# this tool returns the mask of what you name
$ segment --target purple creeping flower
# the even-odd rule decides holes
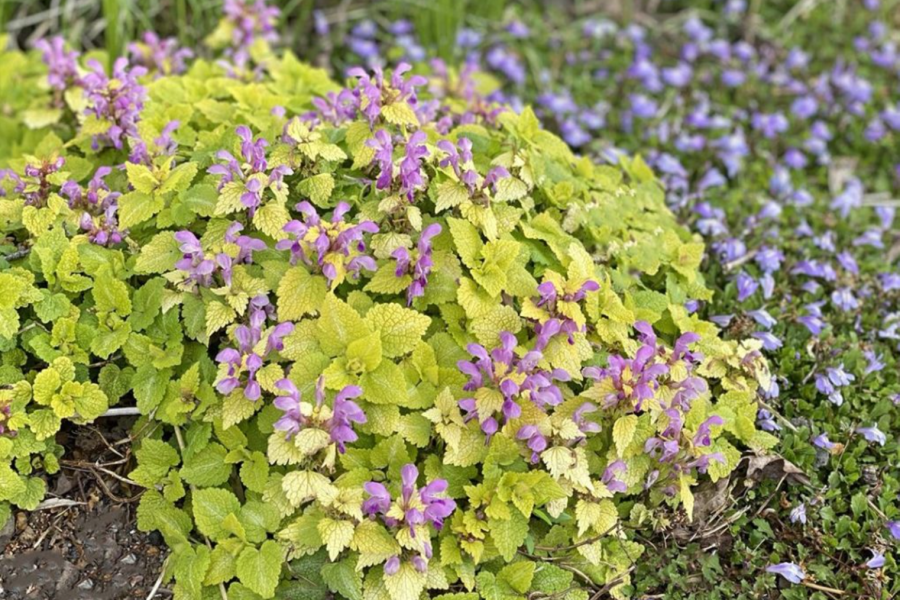
[[[192,58],[194,54],[192,50],[188,48],[180,47],[176,39],[172,38],[160,38],[155,32],[147,31],[142,36],[140,42],[133,42],[128,45],[128,53],[133,64],[146,68],[148,71],[155,70],[157,77],[168,75],[175,75],[183,73],[187,70],[186,61]]]
[[[889,531],[891,535],[894,539],[900,540],[900,521],[887,521],[886,526]]]
[[[107,131],[93,137],[93,146],[96,150],[106,145],[122,150],[124,138],[140,138],[136,125],[140,118],[146,93],[145,89],[139,82],[139,78],[146,74],[146,68],[139,66],[129,67],[128,59],[123,57],[116,60],[113,66],[111,78],[107,76],[103,66],[95,60],[88,61],[89,72],[81,78],[81,83],[88,101],[88,107],[85,112],[108,125]]]
[[[520,401],[526,398],[542,409],[560,404],[563,399],[562,393],[554,381],[570,381],[570,375],[563,369],[544,370],[538,366],[543,357],[542,353],[543,345],[539,339],[536,348],[519,357],[515,352],[517,341],[514,335],[504,331],[500,336],[501,345],[489,353],[482,345],[472,343],[467,346],[467,351],[476,358],[472,362],[460,360],[457,364],[460,371],[470,378],[463,388],[467,392],[475,392],[481,388],[499,391],[504,399],[500,411],[504,422],[521,416]],[[499,428],[499,423],[492,413],[480,413],[475,396],[459,400],[459,406],[465,413],[466,421],[477,417],[488,440]],[[558,328],[558,322],[550,321],[547,325],[554,324]]]
[[[226,396],[242,385],[244,397],[254,402],[261,397],[261,388],[255,376],[271,353],[279,351],[283,348],[282,339],[292,332],[294,327],[293,323],[288,322],[277,324],[269,331],[266,346],[261,355],[255,350],[264,332],[263,328],[267,320],[276,318],[274,308],[269,302],[266,296],[262,295],[251,298],[248,323],[240,325],[234,329],[233,334],[238,348],[225,348],[218,353],[215,360],[221,365],[226,366],[225,374],[216,383],[216,389]],[[182,251],[199,245],[195,238],[191,239],[183,235]],[[246,382],[243,380],[246,369]]]
[[[276,384],[277,388],[287,394],[276,397],[273,405],[283,412],[283,416],[274,424],[274,429],[285,432],[288,440],[304,428],[313,427],[328,431],[332,442],[336,444],[338,452],[342,453],[346,452],[346,444],[356,441],[358,437],[353,428],[354,424],[363,424],[367,422],[366,415],[352,399],[362,395],[362,390],[358,386],[350,385],[344,387],[336,396],[330,411],[323,409],[325,400],[324,377],[319,377],[316,388],[316,403],[304,411],[301,400],[301,394],[292,381],[288,379],[279,380]]]
[[[813,440],[813,444],[818,447],[830,452],[838,446],[829,440],[827,433],[822,433]]]
[[[275,247],[279,250],[289,250],[291,254],[291,263],[295,265],[299,261],[322,273],[328,280],[331,288],[344,281],[348,274],[352,279],[358,279],[361,270],[375,271],[376,267],[375,259],[366,254],[366,246],[363,238],[366,233],[378,233],[378,227],[373,221],[363,221],[355,225],[344,221],[344,217],[350,210],[350,204],[341,201],[336,207],[330,221],[322,220],[315,208],[307,200],[297,204],[295,208],[303,215],[303,220],[293,220],[283,227],[289,238],[278,242]]]
[[[720,426],[724,424],[724,419],[717,415],[713,415],[704,421],[698,428],[693,440],[695,446],[707,447],[711,445],[711,441],[710,430],[712,426]]]
[[[69,208],[83,210],[79,223],[81,230],[87,233],[91,242],[98,245],[111,246],[122,242],[128,231],[119,231],[117,219],[117,200],[121,194],[117,192],[112,192],[104,180],[113,170],[109,167],[99,167],[89,183],[87,189],[83,189],[77,182],[70,180],[63,184],[60,189],[60,195],[68,199]]]
[[[806,577],[805,571],[798,565],[794,563],[778,563],[780,564],[771,565],[766,568],[766,572],[779,575],[788,581],[794,584],[800,584]]]
[[[267,140],[261,137],[254,140],[251,130],[245,125],[236,127],[236,133],[240,141],[240,154],[244,163],[239,162],[229,151],[220,150],[215,157],[222,162],[208,168],[207,173],[221,176],[218,188],[220,192],[227,187],[236,186],[235,191],[239,193],[241,204],[248,209],[248,215],[252,218],[263,202],[263,194],[267,188],[279,199],[287,199],[288,190],[283,181],[285,176],[293,174],[293,170],[286,165],[275,166],[270,173],[266,154]]]
[[[187,230],[176,232],[175,238],[183,255],[182,259],[175,263],[175,267],[186,274],[184,283],[191,289],[198,287],[212,287],[214,283],[214,274],[219,271],[226,280],[226,285],[230,285],[231,258],[225,254],[221,254],[214,256],[208,255],[204,252],[199,239],[191,232]]]
[[[791,511],[789,516],[791,523],[797,524],[795,523],[807,524],[807,516],[805,503],[801,503],[791,510]]]
[[[886,435],[875,425],[868,427],[860,427],[856,429],[856,432],[862,435],[867,441],[877,443],[881,446],[885,445],[887,440]]]
[[[48,68],[48,82],[50,87],[58,91],[63,91],[80,83],[77,63],[80,54],[75,51],[66,51],[63,37],[58,36],[48,39],[39,39],[33,46],[42,53],[42,59]]]
[[[872,558],[864,564],[868,569],[879,569],[883,567],[885,563],[885,559],[884,554],[874,549],[869,549],[872,554]]]
[[[415,298],[423,296],[430,272],[433,266],[431,239],[438,235],[443,230],[438,223],[434,223],[424,228],[420,235],[417,247],[417,256],[414,263],[410,253],[407,249],[402,247],[398,248],[391,253],[391,257],[395,259],[397,263],[395,273],[396,277],[411,276],[412,280],[407,290],[407,306],[411,305]]]

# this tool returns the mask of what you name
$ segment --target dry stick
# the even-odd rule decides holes
[[[185,446],[179,427],[175,425],[174,429],[178,445],[183,458]],[[222,600],[228,600],[228,595],[222,582],[218,586]],[[204,534],[203,538],[208,548],[212,551],[212,545],[207,537]],[[191,484],[189,487],[192,492],[195,492],[195,486]]]
[[[141,414],[137,407],[117,407],[108,409],[105,413],[101,414],[98,418],[110,417],[129,416],[140,416]]]
[[[161,572],[158,578],[150,592],[146,600],[153,600],[158,591],[161,586],[165,572],[168,558],[164,562],[162,566]]]
[[[821,591],[839,596],[844,596],[847,592],[813,583],[804,581],[802,581],[801,584],[812,589]]]

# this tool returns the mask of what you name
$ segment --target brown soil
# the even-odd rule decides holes
[[[139,532],[135,524],[135,506],[142,489],[121,481],[134,466],[128,442],[127,420],[98,423],[101,428],[80,428],[61,433],[57,439],[66,449],[61,471],[53,476],[44,475],[48,487],[47,501],[57,499],[79,503],[31,512],[18,511],[0,531],[0,598],[7,600],[117,600],[148,598],[161,574],[166,550],[160,536]],[[153,596],[157,599],[171,598],[171,592],[162,585]]]

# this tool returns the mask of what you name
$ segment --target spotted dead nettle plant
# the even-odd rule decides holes
[[[622,595],[631,563],[644,551],[631,532],[677,509],[693,515],[693,486],[735,469],[742,448],[766,449],[775,438],[756,429],[756,388],[770,386],[759,340],[727,342],[685,305],[711,297],[698,270],[704,247],[675,224],[653,175],[639,158],[612,169],[575,156],[526,109],[519,114],[487,103],[464,73],[410,74],[404,64],[389,72],[353,70],[344,89],[288,54],[266,52],[272,13],[248,21],[244,2],[229,2],[230,67],[198,60],[154,36],[132,54],[169,56],[161,73],[117,61],[111,74],[51,41],[41,46],[50,77],[17,116],[32,126],[14,155],[4,155],[0,220],[4,256],[0,278],[0,522],[16,507],[34,508],[62,451],[53,441],[62,421],[88,422],[116,403],[140,409],[133,480],[146,487],[137,510],[140,529],[159,530],[172,550],[166,572],[178,598],[279,598],[304,584],[287,565],[319,564],[323,580],[339,597],[411,600],[462,588],[488,598],[548,594],[584,584],[551,562],[562,556],[583,576]],[[40,54],[8,54],[45,78]]]

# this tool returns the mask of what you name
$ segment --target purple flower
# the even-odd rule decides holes
[[[881,446],[885,445],[887,440],[886,435],[878,429],[877,424],[870,427],[860,427],[856,429],[856,432],[862,435],[868,441],[877,443]]]
[[[330,221],[323,221],[314,207],[307,200],[297,204],[295,208],[302,214],[303,220],[293,220],[283,227],[289,238],[277,242],[276,250],[290,250],[292,265],[299,261],[322,273],[328,280],[331,288],[344,281],[348,275],[353,279],[358,279],[362,269],[370,271],[376,270],[376,264],[373,258],[366,254],[366,246],[363,238],[366,233],[372,234],[378,232],[378,227],[373,221],[364,221],[354,225],[343,220],[352,207],[344,201],[337,204]]]
[[[280,13],[280,9],[266,4],[265,0],[225,0],[223,10],[226,24],[231,33],[231,41],[227,53],[233,60],[237,69],[244,69],[250,59],[250,50],[257,40],[262,40],[269,44],[277,43],[279,39],[275,26]]]
[[[693,440],[694,446],[710,446],[711,440],[710,430],[712,426],[720,426],[724,424],[724,419],[716,414],[704,421],[698,428]]]
[[[872,554],[872,558],[864,564],[868,569],[879,569],[883,567],[885,563],[885,558],[883,553],[873,549],[869,549]]]
[[[146,93],[145,89],[139,82],[139,78],[146,74],[146,69],[139,66],[129,67],[128,59],[123,57],[116,60],[113,66],[111,78],[107,76],[103,66],[95,60],[89,60],[87,64],[89,71],[80,81],[88,101],[87,115],[94,117],[108,126],[104,133],[93,136],[93,146],[96,150],[103,146],[110,146],[122,150],[125,138],[140,138],[136,125],[140,118]]]
[[[57,36],[49,39],[39,39],[34,45],[42,54],[42,60],[48,68],[48,82],[51,88],[59,91],[63,91],[79,83],[78,64],[79,52],[65,50],[65,43],[62,37]]]
[[[816,437],[813,441],[814,445],[830,452],[837,447],[837,444],[830,441],[826,433],[822,433]]]
[[[140,42],[133,42],[128,45],[128,53],[133,64],[146,68],[148,71],[157,70],[157,76],[180,74],[187,70],[186,61],[193,57],[193,50],[181,47],[174,38],[161,39],[155,32],[149,31],[143,34]]]
[[[619,474],[627,472],[627,466],[623,460],[616,460],[609,464],[605,469],[601,479],[602,483],[604,483],[609,491],[623,493],[627,491],[627,485],[619,478]]]
[[[448,489],[448,481],[441,479],[434,480],[422,488],[415,487],[419,473],[416,465],[409,463],[401,468],[401,495],[394,501],[385,485],[375,482],[364,483],[364,489],[369,496],[362,504],[362,510],[365,515],[373,519],[380,515],[388,527],[407,527],[412,538],[417,537],[417,527],[428,523],[438,530],[442,528],[445,519],[451,515],[456,508],[455,500],[441,496]],[[396,505],[397,512],[404,515],[399,519],[387,515],[393,511],[392,505]],[[426,555],[422,557],[423,561],[430,558],[430,543],[426,543]]]
[[[442,227],[437,223],[433,223],[422,230],[417,247],[417,256],[414,263],[410,252],[405,248],[397,248],[391,255],[397,262],[395,274],[398,278],[409,274],[412,280],[407,290],[407,305],[411,305],[414,299],[423,295],[427,284],[428,278],[433,266],[431,239],[440,234]]]
[[[268,189],[278,199],[285,200],[289,191],[283,181],[284,177],[293,173],[292,169],[286,165],[279,165],[269,171],[266,153],[268,141],[261,137],[254,140],[250,128],[242,124],[235,129],[240,142],[240,155],[244,162],[239,161],[228,150],[220,150],[215,156],[221,163],[210,166],[207,173],[220,176],[218,188],[220,192],[227,187],[240,196],[240,203],[248,209],[248,216],[252,218],[257,210],[263,203],[263,194]]]
[[[795,524],[797,523],[806,524],[807,520],[806,508],[805,503],[801,503],[791,510],[789,517],[791,522]]]
[[[504,399],[500,411],[504,422],[519,417],[521,413],[520,400],[527,399],[541,409],[559,405],[563,399],[562,393],[554,381],[569,381],[570,375],[562,369],[544,370],[537,365],[543,358],[540,346],[519,357],[515,352],[517,341],[514,335],[504,331],[500,336],[501,345],[489,353],[482,345],[472,343],[467,346],[467,351],[476,358],[471,361],[458,361],[458,369],[470,379],[462,388],[470,393],[484,387],[500,392]],[[478,418],[483,431],[489,439],[498,429],[499,425],[493,414],[479,412],[475,396],[459,400],[459,406],[465,413],[466,420]],[[551,321],[546,324],[558,330],[558,322]]]
[[[738,302],[743,302],[748,298],[753,295],[758,288],[758,282],[742,271],[737,277],[736,281],[738,293],[737,298]]]
[[[874,373],[879,372],[884,369],[886,365],[883,361],[883,356],[878,354],[871,350],[867,350],[863,353],[867,361],[867,365],[863,373],[864,376]]]
[[[310,406],[305,411],[301,401],[301,394],[292,381],[288,379],[281,379],[274,385],[286,395],[277,396],[273,404],[284,414],[274,425],[275,430],[286,432],[288,440],[303,428],[315,427],[328,432],[332,442],[336,444],[338,452],[342,453],[346,452],[346,444],[357,440],[358,436],[353,428],[354,424],[363,424],[367,422],[366,416],[357,404],[350,399],[362,396],[362,391],[359,387],[351,385],[346,386],[336,395],[331,412],[322,409],[325,401],[324,378],[320,376],[316,388],[316,402],[314,407]]]
[[[759,427],[765,431],[769,431],[769,432],[781,430],[781,426],[775,421],[771,412],[766,409],[759,409],[757,416],[757,420]]]
[[[353,428],[353,424],[363,424],[367,422],[366,415],[358,405],[350,399],[362,396],[362,389],[353,385],[347,385],[336,396],[334,400],[331,419],[325,424],[330,433],[332,441],[336,443],[339,452],[344,453],[346,449],[345,443],[357,441],[358,437]]]
[[[530,460],[533,464],[537,464],[540,459],[540,453],[547,448],[548,444],[546,437],[542,435],[536,426],[530,425],[523,425],[516,434],[517,439],[525,441],[527,446],[532,452]]]
[[[226,396],[242,385],[245,398],[254,402],[261,397],[261,388],[256,378],[257,373],[263,366],[265,359],[282,348],[282,338],[293,331],[293,323],[280,323],[268,331],[266,347],[262,356],[254,350],[264,334],[263,327],[268,319],[274,319],[274,308],[269,302],[267,296],[262,295],[251,298],[248,323],[240,325],[234,329],[233,334],[237,347],[226,347],[217,354],[216,360],[225,371],[216,383],[217,390]],[[180,232],[188,235],[181,235],[182,251],[194,249],[200,243],[188,232]]]
[[[805,571],[798,565],[794,563],[778,563],[780,564],[771,565],[766,568],[766,572],[779,575],[788,581],[794,584],[800,584],[806,577]]]
[[[768,351],[775,351],[783,346],[782,340],[769,332],[753,332],[751,336],[762,341],[764,349]]]
[[[405,155],[399,167],[400,191],[411,204],[414,200],[416,191],[424,187],[425,183],[422,173],[422,159],[429,155],[429,151],[425,145],[426,135],[424,131],[416,131],[406,140]]]
[[[900,540],[900,521],[887,521],[886,525],[892,537],[896,539]]]

